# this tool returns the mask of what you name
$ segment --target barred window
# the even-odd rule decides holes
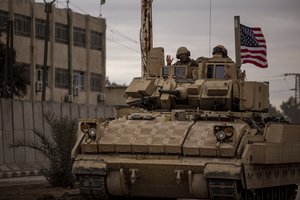
[[[6,24],[8,21],[8,12],[0,10],[0,30],[4,30],[6,28]]]
[[[101,92],[102,90],[102,85],[103,79],[101,74],[97,74],[91,73],[91,91],[97,91]]]
[[[43,81],[43,65],[36,65],[36,80],[39,81]],[[47,66],[46,75],[46,85],[48,85],[48,72],[49,66]]]
[[[86,33],[85,29],[80,28],[76,27],[74,27],[73,34],[74,45],[76,46],[85,47],[86,45]]]
[[[35,24],[35,30],[36,38],[41,39],[45,39],[46,25],[46,21],[42,19],[36,19]]]
[[[68,88],[68,70],[65,69],[55,68],[55,87],[60,88]]]
[[[57,23],[55,25],[55,38],[56,42],[67,44],[68,44],[68,26],[63,24]]]
[[[91,49],[102,50],[102,34],[100,32],[92,31],[91,32],[91,38],[90,42],[91,41],[90,45]]]
[[[74,71],[73,74],[73,83],[75,87],[78,87],[82,90],[84,90],[84,80],[85,82],[84,76],[84,72],[80,71]]]
[[[15,27],[15,33],[18,35],[26,36],[30,36],[31,32],[31,23],[30,25],[31,18],[23,15],[15,14],[15,19],[14,23]]]

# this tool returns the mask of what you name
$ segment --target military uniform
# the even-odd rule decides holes
[[[192,67],[198,67],[198,65],[196,61],[190,58],[190,51],[185,47],[179,47],[176,54],[176,58],[179,59],[174,65],[186,65]]]

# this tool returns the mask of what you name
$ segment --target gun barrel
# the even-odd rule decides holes
[[[160,93],[165,94],[169,94],[173,95],[178,96],[180,95],[180,91],[178,90],[160,90]]]

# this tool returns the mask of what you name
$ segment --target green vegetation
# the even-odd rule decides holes
[[[300,113],[300,103],[296,103],[295,99],[294,97],[290,97],[287,101],[283,101],[281,105],[280,104],[281,111],[271,104],[270,104],[269,108],[269,112],[263,117],[271,117],[278,120],[286,120],[293,124],[300,124],[300,117],[299,119]]]
[[[77,120],[71,119],[68,117],[57,118],[54,114],[48,113],[43,116],[50,127],[50,132],[48,137],[38,130],[34,130],[34,134],[38,139],[38,141],[27,141],[17,140],[15,144],[11,145],[14,147],[28,147],[36,150],[44,155],[48,159],[49,163],[48,165],[41,168],[41,172],[46,178],[51,185],[57,187],[72,187],[75,180],[72,174],[72,168],[71,151],[76,142]]]
[[[294,97],[290,97],[287,101],[281,103],[280,108],[282,109],[283,113],[291,123],[296,124],[300,124],[300,103],[297,103]]]

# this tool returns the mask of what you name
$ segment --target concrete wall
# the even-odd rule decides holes
[[[49,135],[49,127],[43,117],[43,113],[50,111],[54,113],[59,117],[65,116],[69,116],[76,119],[83,118],[108,118],[114,116],[114,108],[111,106],[105,106],[85,105],[64,103],[42,102],[23,101],[7,99],[0,99],[0,165],[5,164],[22,164],[24,163],[37,164],[41,163],[45,160],[43,156],[34,150],[25,147],[15,148],[10,148],[9,145],[14,144],[17,139],[23,140],[33,141],[37,139],[34,137],[33,130],[38,130],[42,132],[46,135]]]

